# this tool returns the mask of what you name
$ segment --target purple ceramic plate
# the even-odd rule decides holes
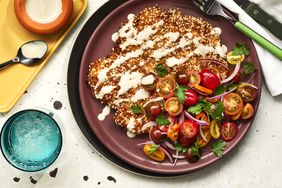
[[[188,163],[186,160],[181,160],[174,166],[167,161],[160,163],[153,162],[147,158],[143,152],[142,147],[137,146],[138,142],[145,140],[147,136],[141,136],[131,139],[126,136],[126,131],[117,126],[113,121],[113,112],[107,117],[105,121],[100,121],[96,118],[102,110],[104,106],[90,94],[91,92],[86,80],[89,64],[99,58],[106,56],[113,46],[111,39],[111,35],[118,30],[120,24],[126,22],[127,16],[130,13],[138,14],[142,9],[156,5],[164,9],[177,8],[185,14],[203,18],[213,25],[222,28],[221,41],[231,50],[236,42],[243,42],[250,48],[250,54],[247,59],[255,64],[258,70],[254,78],[253,82],[258,88],[258,97],[254,104],[255,112],[258,108],[261,90],[261,70],[258,58],[254,47],[251,41],[245,36],[235,29],[231,23],[224,19],[216,16],[212,17],[207,16],[194,6],[192,1],[182,0],[129,0],[121,5],[110,13],[99,25],[93,33],[84,51],[79,72],[79,89],[81,104],[86,118],[92,130],[104,146],[106,147],[116,156],[127,163],[137,168],[150,172],[168,175],[176,175],[195,171],[205,167],[219,159],[205,149],[201,160],[193,164]],[[230,142],[224,152],[224,155],[237,145],[246,133],[250,126],[255,116],[253,118],[244,122],[238,131],[237,137]]]

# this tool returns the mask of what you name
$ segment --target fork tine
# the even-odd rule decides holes
[[[204,5],[202,3],[197,0],[193,0],[193,3],[199,8],[203,11],[204,11]]]

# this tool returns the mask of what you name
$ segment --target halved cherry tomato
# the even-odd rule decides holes
[[[193,87],[198,93],[199,91],[199,94],[206,96],[211,95],[213,92],[213,90],[209,89],[199,85],[193,85]]]
[[[206,141],[205,141],[199,133],[197,136],[196,142],[199,147],[203,147],[205,146],[210,142],[211,138],[210,130],[206,129],[208,130],[203,130],[203,136],[205,137]]]
[[[226,95],[225,94],[223,101],[224,108],[224,112],[228,115],[235,115],[237,114],[242,110],[243,106],[243,101],[242,99],[238,94],[234,93],[230,93]]]
[[[195,85],[199,85],[201,81],[201,77],[200,77],[199,73],[198,73],[194,71],[190,71],[188,72],[187,72],[189,79],[189,85],[191,86]]]
[[[206,88],[211,89],[209,90],[214,90],[220,85],[220,81],[219,77],[210,70],[208,69],[202,69],[199,74],[200,74],[201,78],[201,85],[202,85]]]
[[[166,78],[162,78],[157,82],[156,89],[156,90],[159,95],[160,96],[166,98],[172,97],[174,95],[174,91],[176,88],[176,83],[174,79],[169,77],[164,77]]]
[[[241,116],[242,119],[248,119],[253,116],[254,112],[254,110],[253,106],[249,103],[247,103],[243,108]]]
[[[179,138],[180,126],[179,124],[174,124],[174,125],[169,127],[167,131],[167,137],[171,140],[175,142]]]
[[[159,148],[158,149],[154,151],[154,148],[152,147],[157,147],[153,144],[146,144],[143,149],[144,153],[150,158],[155,161],[161,162],[162,161],[165,159],[165,155],[164,151]],[[153,151],[155,152],[152,152]]]
[[[223,124],[221,128],[221,132],[222,138],[226,141],[230,141],[236,136],[237,132],[237,125],[236,127],[235,123],[231,122],[227,122]]]
[[[251,85],[243,83],[244,84],[240,84],[237,89],[237,94],[238,94],[242,97],[243,101],[247,102],[251,102],[255,100],[256,98],[256,91]]]
[[[190,139],[194,137],[195,137],[198,132],[198,125],[196,124],[197,123],[191,120],[188,120],[184,121],[181,125],[180,130],[180,134]]]
[[[201,129],[209,129],[210,127],[210,125],[209,121],[210,121],[207,115],[203,112],[199,113],[198,116],[197,114],[195,118],[199,120],[208,122],[209,124],[201,127],[203,128]]]
[[[213,119],[210,124],[210,133],[213,138],[218,139],[220,136],[220,123],[215,119]]]
[[[169,98],[167,101],[166,99],[165,106],[165,110],[170,114],[168,115],[174,116],[178,116],[183,110],[183,104],[177,99],[179,98],[173,97]]]
[[[239,71],[232,80],[231,82],[236,83],[240,82],[241,76],[241,75],[240,71]],[[232,74],[234,70],[231,69],[227,71],[227,77],[228,77]]]
[[[187,90],[183,93],[185,93],[185,98],[184,105],[187,106],[191,106],[196,105],[198,101],[198,97],[197,93],[195,93],[192,89],[188,89],[190,90]]]
[[[234,121],[239,119],[241,115],[242,111],[242,109],[238,114],[232,115],[230,116],[231,120],[235,120]]]
[[[227,53],[227,59],[228,63],[235,65],[236,64],[243,62],[244,58],[245,60],[245,56],[244,54],[242,55],[233,55],[233,52],[231,51]]]
[[[180,135],[178,140],[178,144],[179,142],[182,146],[187,147],[191,146],[195,141],[196,140],[196,136],[190,139],[181,134]]]
[[[187,73],[183,71],[179,71],[181,72],[177,72],[175,78],[177,83],[181,85],[188,85],[189,83],[189,77]]]

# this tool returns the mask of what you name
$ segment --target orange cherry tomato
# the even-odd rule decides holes
[[[178,124],[173,124],[175,125],[170,126],[167,131],[167,137],[171,140],[175,142],[179,137],[180,127],[182,127]]]
[[[201,81],[201,77],[200,77],[199,73],[198,73],[194,71],[189,71],[187,72],[189,80],[189,85],[191,86],[195,85],[199,85]]]
[[[242,110],[243,106],[243,101],[242,99],[238,94],[234,93],[230,93],[226,95],[225,94],[223,101],[224,108],[224,112],[228,115],[235,115],[237,114]]]
[[[239,119],[242,113],[242,109],[238,114],[232,115],[230,116],[231,120],[235,120],[234,121]]]
[[[203,133],[204,138],[205,136],[206,142],[199,133],[197,136],[196,142],[199,147],[203,147],[205,146],[210,142],[211,138],[210,130],[206,129],[208,130],[203,130],[202,129]]]
[[[158,148],[155,150],[156,145],[152,144],[146,144],[143,149],[144,153],[150,158],[155,161],[161,162],[162,161],[165,159],[165,155],[164,151],[159,148]]]
[[[198,116],[197,114],[195,118],[199,120],[208,122],[209,124],[201,127],[203,128],[201,129],[209,129],[210,127],[210,123],[209,123],[210,121],[207,115],[203,112],[199,113]]]
[[[254,113],[254,109],[252,105],[249,103],[247,103],[243,108],[241,116],[241,118],[245,120],[246,119],[248,119],[252,117]]]
[[[159,95],[160,96],[166,98],[172,97],[174,95],[174,91],[176,88],[176,82],[173,78],[167,77],[163,78],[162,78],[157,82],[156,86],[156,90]]]
[[[213,90],[206,88],[200,85],[193,85],[193,88],[201,94],[205,96],[211,95],[213,92]]]
[[[177,97],[173,97],[169,98],[167,101],[166,99],[165,106],[165,110],[170,114],[168,115],[174,116],[178,116],[183,110],[183,104],[179,101]]]

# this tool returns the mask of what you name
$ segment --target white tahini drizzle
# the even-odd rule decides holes
[[[149,93],[144,89],[143,88],[139,89],[131,99],[132,102],[136,102],[140,100],[147,99],[149,97]]]
[[[143,76],[144,75],[138,72],[131,72],[131,73],[128,71],[122,75],[120,80],[118,84],[120,87],[119,92],[118,90],[118,95],[122,95],[128,91],[129,89],[134,88],[141,84],[141,80]]]
[[[105,120],[106,116],[110,114],[110,106],[105,106],[101,113],[98,115],[98,120],[102,121]]]

